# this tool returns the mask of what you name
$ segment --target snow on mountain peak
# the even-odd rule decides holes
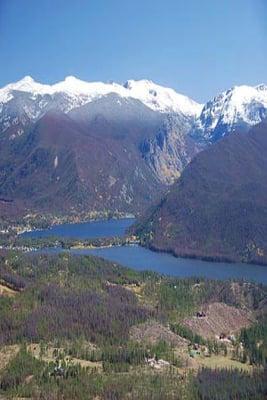
[[[140,80],[127,80],[124,84],[123,86],[127,89],[131,90],[135,88],[133,87],[139,86],[140,88],[140,86],[148,88],[150,88],[148,87],[155,84],[150,80],[142,79]]]
[[[260,92],[265,91],[267,92],[267,85],[263,84],[259,84],[261,85],[256,86],[256,90]]]
[[[241,120],[246,123],[251,124],[260,122],[256,116],[253,117],[249,111],[249,109],[254,103],[267,109],[267,91],[263,90],[262,91],[263,85],[259,91],[259,87],[252,87],[244,85],[240,86],[236,86],[229,90],[223,93],[223,102],[221,102],[221,112],[224,123],[233,124]],[[256,118],[255,122],[251,118]]]
[[[31,76],[28,75],[24,77],[20,82],[23,83],[21,82],[30,83],[34,82],[34,80]]]
[[[25,77],[18,81],[7,85],[1,89],[0,90],[0,102],[4,103],[8,101],[13,98],[13,96],[12,92],[15,91],[26,92],[36,94],[46,94],[51,93],[51,86],[49,85],[45,85],[37,82],[30,76],[25,76]]]
[[[115,83],[91,82],[84,81],[72,76],[67,76],[63,81],[50,85],[42,84],[35,81],[29,75],[17,82],[9,84],[0,90],[0,102],[4,103],[10,100],[13,96],[13,91],[19,91],[31,93],[34,95],[42,95],[46,94],[53,95],[57,93],[65,93],[72,101],[71,108],[80,105],[111,93],[115,93],[122,97],[128,98],[131,97],[139,100],[148,107],[156,111],[163,112],[180,112],[188,116],[198,116],[203,106],[195,102],[187,97],[177,93],[172,89],[163,87],[154,83],[149,80],[129,80],[123,85]]]
[[[65,77],[65,81],[68,82],[81,82],[81,80],[72,75]]]
[[[152,81],[144,79],[140,80],[129,80],[123,85],[115,83],[91,82],[84,81],[79,79],[74,76],[68,76],[62,81],[52,85],[42,84],[36,81],[30,76],[26,76],[17,82],[9,84],[0,89],[0,104],[6,103],[15,96],[15,91],[30,93],[33,100],[39,96],[50,95],[54,99],[56,94],[63,93],[65,100],[63,108],[65,112],[111,93],[114,93],[124,98],[133,98],[138,100],[151,109],[160,112],[181,113],[187,116],[197,118],[197,129],[203,130],[203,135],[209,136],[210,132],[214,130],[218,124],[225,124],[232,126],[240,121],[245,124],[252,125],[261,121],[263,113],[262,109],[267,110],[267,86],[263,84],[253,87],[244,85],[235,87],[223,92],[210,101],[204,106],[183,95],[178,93],[172,89],[158,85]]]
[[[73,76],[67,76],[64,81],[55,84],[51,86],[54,93],[60,92],[64,92],[70,95],[80,96],[78,95],[86,96],[88,101],[89,101],[114,92],[120,95],[124,95],[124,88],[120,87],[122,86],[114,83],[112,84],[100,82],[89,82],[81,80]]]
[[[235,86],[228,90],[223,92],[210,101],[205,105],[197,122],[196,128],[206,140],[213,140],[213,136],[217,137],[224,136],[232,127],[243,126],[252,126],[260,122],[267,117],[267,87],[264,85],[260,85],[253,87],[245,85]]]
[[[162,112],[181,112],[186,115],[193,116],[198,116],[203,108],[203,105],[197,103],[189,98],[174,91],[173,89],[164,87],[156,84],[150,80],[128,80],[123,86],[130,92],[130,96],[136,98],[140,100],[149,107],[155,110]]]

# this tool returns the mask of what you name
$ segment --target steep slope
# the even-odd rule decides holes
[[[159,128],[153,137],[144,137],[142,141],[140,142],[139,147],[145,161],[160,180],[162,182],[169,185],[175,182],[179,177],[184,168],[201,149],[201,146],[192,139],[188,134],[191,124],[189,119],[183,116],[176,114],[169,114],[163,120]]]
[[[146,244],[160,250],[171,251],[177,255],[215,259],[225,259],[233,261],[256,262],[267,263],[267,129],[267,123],[262,123],[245,134],[232,134],[197,155],[184,171],[178,182],[172,186],[168,194],[163,199],[160,204],[137,225],[136,231],[143,239]]]
[[[244,86],[237,86],[220,94],[210,101],[203,107],[202,111],[193,128],[191,133],[195,140],[199,141],[205,144],[213,143],[225,136],[235,131],[246,132],[250,127],[259,123],[267,117],[267,86],[263,85],[253,87],[242,85]]]
[[[121,99],[117,94],[111,94],[93,102],[85,105],[70,112],[70,116],[84,125],[84,129],[88,130],[96,137],[101,138],[101,140],[114,139],[121,142],[124,147],[129,150],[132,148],[134,152],[138,151],[147,165],[151,170],[151,174],[155,176],[162,184],[167,185],[171,184],[179,177],[182,170],[200,150],[200,147],[192,140],[188,134],[191,126],[191,119],[181,114],[165,114],[153,112],[139,101],[131,98],[127,99]]]
[[[9,116],[11,123],[0,137],[0,197],[13,203],[17,202],[35,210],[68,211],[72,209],[79,210],[117,210],[138,213],[157,199],[169,183],[173,181],[198,150],[197,146],[189,145],[188,132],[191,126],[191,117],[175,114],[171,116],[161,112],[157,112],[146,106],[139,100],[129,97],[123,97],[113,92],[68,111],[68,97],[58,92],[52,99],[49,93],[45,105],[40,98],[40,92],[34,99],[29,92],[13,93],[13,97],[2,108]],[[144,152],[144,143],[150,143],[151,147]],[[36,117],[46,111],[42,117]]]
[[[106,137],[100,140],[95,135],[95,130],[91,133],[90,128],[84,126],[63,113],[55,112],[48,112],[29,129],[29,131],[15,141],[7,141],[0,151],[0,197],[4,199],[19,200],[35,210],[67,211],[73,208],[77,210],[116,210],[134,212],[143,209],[145,205],[151,202],[164,187],[158,180],[155,175],[151,177],[151,171],[142,158],[135,146],[129,141],[126,150],[124,141],[117,138]]]
[[[74,198],[78,192],[77,169],[74,156],[75,148],[79,143],[82,149],[83,137],[75,125],[68,117],[61,113],[49,112],[34,125],[21,137],[15,141],[6,141],[5,145],[1,147],[1,169],[0,192],[2,197],[22,201],[31,206],[39,205],[48,209],[51,207],[66,207],[70,205],[72,199],[67,196],[68,190]],[[62,197],[64,193],[64,203],[62,203]],[[69,145],[74,144],[73,148]]]
[[[166,186],[176,179],[184,167],[198,151],[198,147],[187,143],[191,141],[188,134],[196,114],[200,112],[201,106],[184,96],[178,94],[171,89],[164,88],[149,81],[128,81],[124,86],[113,83],[107,84],[100,82],[85,82],[71,76],[54,85],[44,85],[36,82],[30,77],[26,77],[20,81],[10,84],[0,90],[0,151],[1,155],[0,190],[3,200],[0,208],[3,213],[14,207],[15,201],[18,210],[25,207],[54,210],[75,208],[85,210],[104,209],[139,212],[161,194]],[[58,167],[53,167],[55,159]],[[171,111],[170,116],[164,111]]]
[[[145,136],[153,136],[155,131],[161,123],[161,121],[165,118],[165,114],[156,112],[145,106],[141,101],[131,98],[123,98],[116,94],[112,93],[84,105],[69,112],[69,116],[76,121],[83,124],[85,129],[92,133],[101,140],[107,137],[119,140],[124,139],[136,143]]]

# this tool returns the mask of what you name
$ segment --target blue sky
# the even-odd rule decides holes
[[[250,84],[267,83],[267,0],[76,0],[0,0],[0,86],[28,75],[44,83],[53,83],[69,75],[74,75],[82,79],[123,82],[129,79],[150,79],[158,83],[175,88],[179,92],[184,93],[199,101],[206,101],[222,90],[237,84]]]

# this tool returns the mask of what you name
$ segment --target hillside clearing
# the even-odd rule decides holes
[[[205,338],[213,338],[223,333],[226,334],[230,334],[238,332],[242,328],[250,326],[254,322],[254,318],[251,312],[240,308],[238,308],[222,303],[215,302],[203,307],[204,316],[200,317],[196,316],[184,320],[184,325],[191,329],[194,332]]]

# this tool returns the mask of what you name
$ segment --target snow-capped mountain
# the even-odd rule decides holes
[[[27,106],[25,105],[23,109],[29,119],[37,119],[46,111],[52,107],[60,110],[66,113],[73,109],[112,93],[116,94],[124,98],[133,98],[138,100],[151,109],[160,112],[170,112],[181,113],[189,117],[195,117],[200,114],[202,106],[187,97],[177,93],[172,89],[166,88],[147,80],[142,80],[138,81],[130,80],[123,85],[115,83],[91,82],[82,81],[72,76],[67,77],[64,81],[51,85],[42,84],[34,81],[30,76],[26,76],[21,80],[15,83],[11,83],[0,90],[0,112],[2,112],[5,105],[22,95],[24,96],[24,101],[27,97]]]
[[[8,131],[8,135],[11,140],[22,135],[30,124],[36,121],[51,110],[67,113],[84,105],[97,101],[104,97],[108,97],[111,102],[113,98],[110,94],[114,94],[123,99],[136,99],[151,110],[161,113],[176,113],[184,116],[193,121],[200,113],[203,106],[195,102],[189,98],[175,92],[174,90],[157,85],[151,81],[145,80],[136,81],[130,80],[123,85],[115,83],[91,82],[83,81],[72,76],[67,77],[64,81],[51,85],[42,84],[35,81],[30,76],[26,76],[21,80],[17,82],[9,84],[0,90],[0,133]]]
[[[41,211],[46,206],[52,209],[61,209],[64,201],[67,207],[84,210],[101,209],[118,209],[134,213],[142,211],[148,206],[170,185],[178,178],[185,167],[199,151],[209,144],[238,128],[246,129],[267,117],[267,88],[263,85],[254,88],[246,86],[236,87],[218,96],[203,106],[169,88],[165,88],[147,80],[135,81],[131,80],[122,85],[115,83],[87,82],[71,77],[53,85],[44,85],[35,81],[29,76],[17,82],[9,84],[0,90],[0,197],[18,201],[24,207],[32,206]]]
[[[181,113],[186,116],[193,117],[199,116],[201,111],[203,107],[203,104],[200,104],[187,97],[183,95],[179,94],[172,89],[160,86],[148,80],[141,80],[137,81],[133,80],[128,80],[124,85],[127,91],[129,96],[140,100],[147,106],[155,111],[173,113]]]
[[[206,104],[203,109],[192,131],[192,135],[199,140],[209,143],[212,143],[232,132],[237,130],[246,131],[252,126],[257,124],[267,118],[267,86],[261,85],[253,87],[243,85],[241,86],[236,86],[231,89],[220,94]]]

